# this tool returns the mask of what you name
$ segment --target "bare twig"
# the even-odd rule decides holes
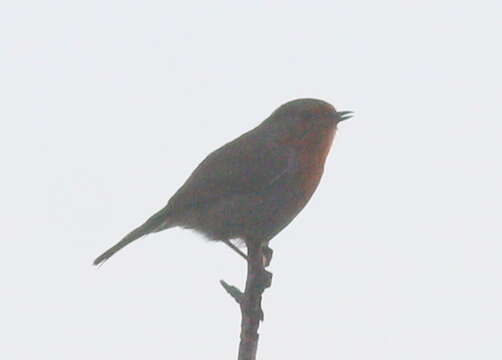
[[[248,267],[246,285],[244,293],[235,287],[230,285],[223,281],[220,282],[225,289],[240,305],[242,318],[238,360],[255,360],[259,336],[258,333],[259,324],[264,318],[263,311],[261,305],[262,295],[265,289],[271,286],[272,274],[264,269],[270,263],[272,250],[262,244],[250,243],[246,244],[248,249],[247,262]]]
[[[222,285],[229,295],[233,297],[236,302],[240,305],[243,297],[243,293],[236,287],[232,285],[230,285],[223,280],[220,280],[220,284]]]

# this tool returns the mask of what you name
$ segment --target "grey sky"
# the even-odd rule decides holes
[[[317,97],[333,103],[339,110],[355,110],[355,118],[341,125],[320,186],[306,210],[270,244],[275,249],[273,286],[265,294],[259,353],[260,359],[500,359],[502,355],[501,222],[501,132],[502,58],[500,46],[502,4],[498,1],[381,1],[240,2],[90,1],[4,1],[0,7],[0,149],[2,169],[0,214],[4,225],[0,252],[1,294],[0,356],[6,359],[235,359],[240,317],[237,307],[218,285],[219,278],[242,286],[245,268],[243,261],[221,244],[209,243],[193,232],[174,229],[139,240],[97,270],[90,265],[95,257],[164,204],[208,152],[258,124],[283,102],[300,97]]]

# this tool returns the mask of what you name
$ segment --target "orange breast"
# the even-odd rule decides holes
[[[334,139],[336,130],[333,126],[329,128],[323,129],[323,131],[313,131],[305,136],[301,142],[297,143],[295,147],[299,152],[299,163],[300,185],[303,189],[306,197],[306,201],[308,201],[318,186],[324,170],[324,165]]]

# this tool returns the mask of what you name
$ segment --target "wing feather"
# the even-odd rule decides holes
[[[194,171],[184,184],[171,199],[166,207],[167,211],[176,211],[196,205],[210,202],[232,194],[238,194],[254,192],[258,192],[269,186],[284,174],[291,166],[293,158],[293,152],[284,146],[280,146],[271,139],[264,136],[257,136],[251,131],[218,149],[206,157]]]

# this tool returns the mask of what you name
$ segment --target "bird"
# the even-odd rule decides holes
[[[247,246],[260,244],[267,249],[270,241],[293,220],[309,201],[321,180],[327,156],[332,145],[339,123],[353,116],[353,111],[338,111],[329,102],[311,98],[302,98],[290,101],[280,106],[258,126],[212,152],[199,164],[185,182],[161,210],[155,213],[141,225],[130,232],[117,243],[94,260],[93,265],[100,265],[121,249],[145,235],[176,227],[195,230],[210,240],[221,241],[246,259],[246,254],[231,241],[236,240]]]

